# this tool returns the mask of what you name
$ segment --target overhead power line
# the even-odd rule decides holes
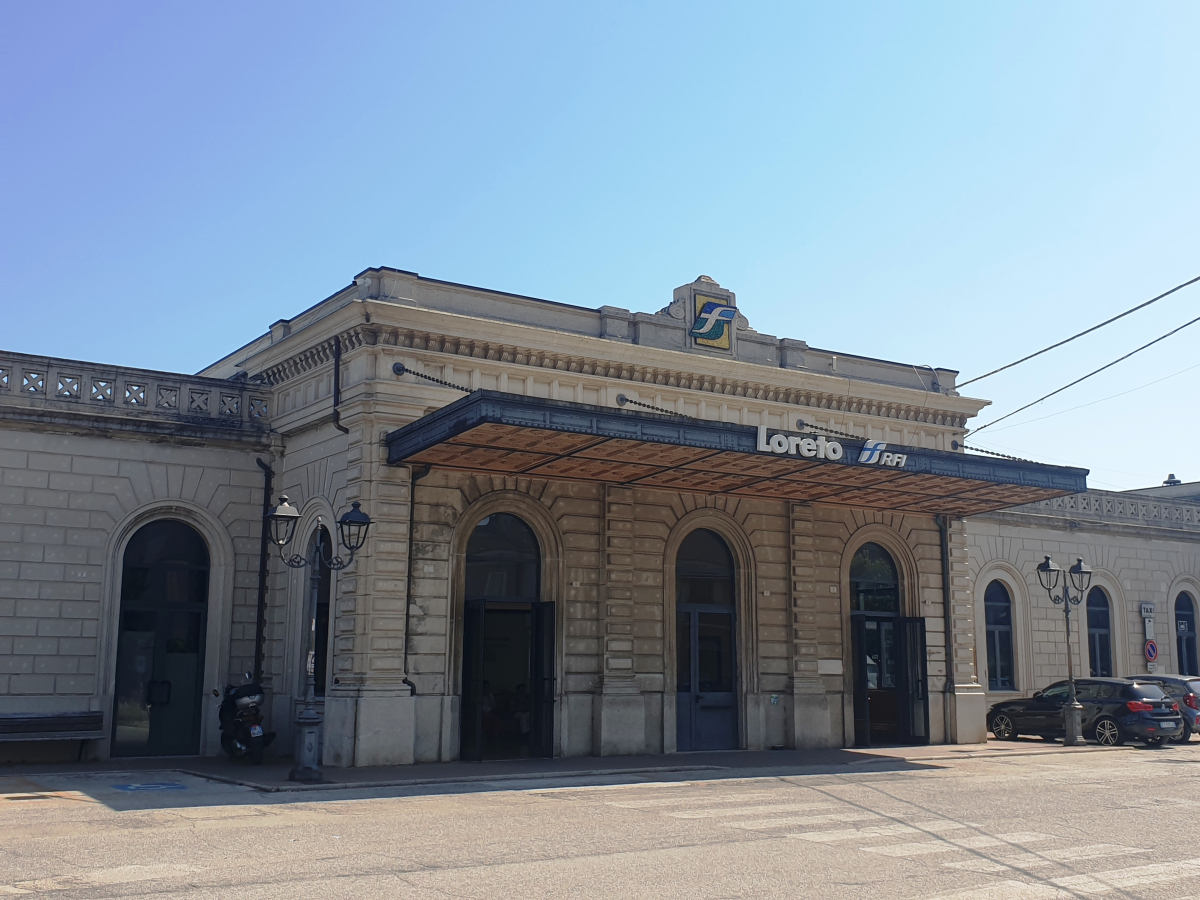
[[[1085,380],[1152,346],[1195,323],[1200,322],[1199,316],[1115,360],[1038,399],[969,432],[972,436],[986,428],[990,427],[1080,383]]]
[[[1034,353],[982,375],[956,385],[956,390],[983,379],[1016,366],[1077,339],[1150,305],[1183,288],[1200,281],[1200,275],[1101,323]]]

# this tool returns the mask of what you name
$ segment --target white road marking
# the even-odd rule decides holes
[[[1036,883],[1007,880],[978,888],[936,895],[928,900],[1056,900],[1084,895],[1096,895],[1194,877],[1200,872],[1200,858],[1153,864],[1082,875],[1066,876]]]
[[[1068,890],[1086,893],[1100,893],[1187,878],[1200,873],[1200,857],[1187,860],[1152,864],[1084,875],[1069,876],[1053,879],[1052,883]]]
[[[730,822],[725,824],[731,827],[746,829],[762,829],[801,825],[810,825],[875,820],[884,819],[881,815],[871,812],[858,811],[806,816],[782,817],[742,822]]]
[[[1152,852],[1148,850],[1111,844],[1096,844],[1062,849],[1049,849],[1031,853],[1023,853],[1012,856],[1004,856],[997,860],[981,859],[943,863],[945,867],[985,873],[992,873],[1011,868],[1032,868],[1061,863],[1110,856],[1127,855]]]
[[[17,882],[11,885],[0,885],[0,894],[9,895],[23,895],[51,891],[79,889],[92,885],[115,885],[161,878],[196,871],[193,867],[167,864],[145,866],[133,865],[97,870],[86,874],[57,876],[48,878]]]
[[[858,848],[865,851],[895,857],[911,857],[967,849],[979,849],[1024,843],[1049,839],[1050,835],[1033,832],[1021,832],[990,836],[975,836],[963,838],[947,838],[940,840],[887,845]]]
[[[854,829],[804,832],[789,834],[788,837],[806,840],[811,842],[828,843],[877,837],[923,833],[938,833],[980,827],[972,823],[961,823],[944,820],[934,820],[926,822],[918,822],[908,825],[872,826]]]
[[[829,803],[781,803],[727,808],[712,808],[677,811],[667,813],[670,817],[688,819],[711,818],[758,814],[772,812],[797,812],[805,810],[834,808],[837,804]]]
[[[704,798],[690,797],[661,797],[637,800],[609,801],[606,805],[620,808],[639,809],[645,809],[661,806],[688,806],[699,807],[716,804],[737,803],[753,800],[759,800],[769,798],[780,798],[789,792],[777,790],[771,791],[747,792],[732,796]]]

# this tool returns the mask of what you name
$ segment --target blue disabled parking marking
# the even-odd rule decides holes
[[[111,786],[117,790],[129,792],[138,791],[161,791],[186,790],[187,786],[181,783],[175,782],[159,782],[153,783],[115,784]]]

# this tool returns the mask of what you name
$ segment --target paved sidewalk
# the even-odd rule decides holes
[[[180,772],[269,792],[316,791],[449,784],[627,777],[642,781],[645,777],[719,779],[789,775],[808,775],[876,771],[899,771],[934,767],[952,760],[1124,750],[1093,745],[1073,749],[1036,739],[983,744],[855,749],[696,752],[661,755],[535,759],[476,762],[423,763],[415,765],[324,769],[325,781],[318,784],[301,784],[287,780],[291,759],[270,759],[260,766],[221,757],[161,757],[50,764],[17,764],[0,766],[0,776],[118,772]]]

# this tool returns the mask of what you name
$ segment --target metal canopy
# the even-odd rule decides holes
[[[865,441],[833,437],[845,450],[839,461],[811,459],[758,451],[758,428],[486,391],[477,391],[388,435],[388,464],[425,464],[442,468],[560,480],[610,483],[678,491],[729,494],[766,499],[810,501],[858,507],[967,516],[1086,490],[1086,470],[892,445],[886,451],[905,455],[903,468],[858,462]],[[771,432],[814,439],[817,434]]]

